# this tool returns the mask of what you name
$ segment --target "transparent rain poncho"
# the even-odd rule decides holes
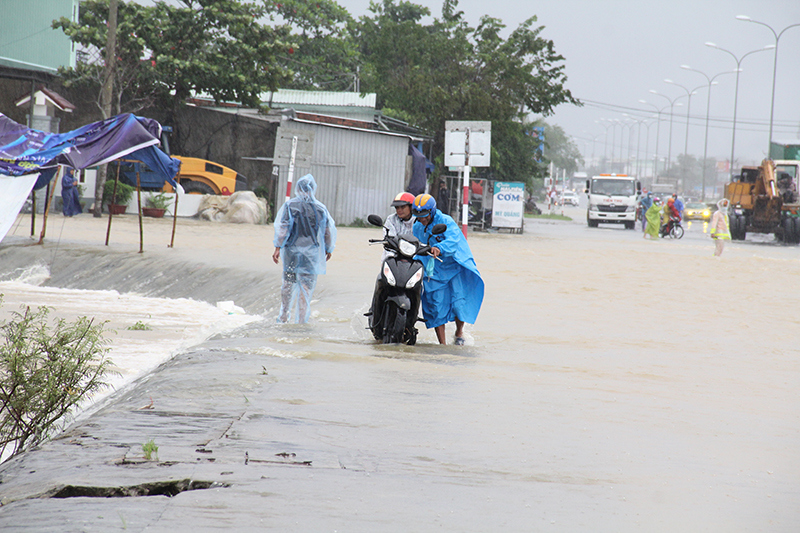
[[[309,304],[312,298],[317,275],[326,273],[326,254],[334,252],[336,232],[335,223],[325,206],[315,198],[317,186],[312,174],[308,174],[298,179],[295,188],[295,197],[284,203],[276,215],[275,222],[274,246],[279,248],[284,271],[281,310],[278,318],[279,322],[287,322],[295,306],[299,307],[296,321],[300,323],[307,322],[310,312]]]

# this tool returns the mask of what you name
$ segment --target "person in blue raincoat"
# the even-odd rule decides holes
[[[446,344],[445,325],[449,322],[456,322],[455,344],[464,345],[463,328],[465,323],[475,324],[482,303],[484,292],[484,284],[464,235],[454,220],[437,209],[435,200],[430,194],[423,194],[416,197],[412,206],[412,211],[416,218],[414,226],[414,235],[423,243],[431,243],[433,256],[418,256],[424,265],[426,274],[423,280],[422,307],[424,320],[428,328],[434,328],[440,344]],[[438,224],[444,224],[448,227],[445,233],[432,237],[432,228]]]
[[[298,323],[306,323],[310,315],[310,304],[318,275],[326,273],[326,261],[330,259],[335,246],[336,236],[335,222],[324,205],[315,198],[317,185],[312,175],[308,174],[296,180],[295,197],[284,203],[276,215],[275,222],[273,261],[277,264],[280,258],[283,262],[283,278],[281,290],[281,306],[277,322],[287,323],[296,306],[297,310],[294,320]]]
[[[63,210],[64,216],[70,217],[82,213],[82,209],[78,189],[78,181],[74,174],[74,168],[66,167],[61,183],[62,187],[61,196],[62,194]]]

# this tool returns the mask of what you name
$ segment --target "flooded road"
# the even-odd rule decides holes
[[[469,241],[487,288],[478,324],[467,326],[467,347],[437,346],[432,331],[422,331],[417,347],[376,345],[366,329],[365,316],[381,251],[366,245],[378,230],[343,228],[326,276],[320,277],[310,326],[275,325],[275,294],[267,294],[250,308],[264,318],[182,352],[53,442],[0,466],[0,526],[3,530],[80,531],[216,529],[306,531],[796,531],[800,523],[800,356],[795,282],[800,278],[799,248],[752,241],[729,244],[721,258],[712,258],[713,244],[696,223],[680,241],[644,241],[640,232],[609,226],[591,229],[580,223],[585,213],[574,209],[575,223],[529,221],[524,235],[472,234]],[[279,269],[249,257],[255,249],[267,259],[272,228],[236,228],[236,245],[224,260],[216,255],[211,266],[263,271],[266,285],[279,282]],[[127,488],[128,493],[143,493],[148,482],[173,495],[106,498],[100,488]],[[141,445],[152,438],[158,445],[158,461],[145,461]],[[191,226],[183,232],[187,240],[203,226]],[[160,296],[157,283],[146,294]]]

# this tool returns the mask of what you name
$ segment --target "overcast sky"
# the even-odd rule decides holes
[[[674,107],[671,157],[684,152],[687,103],[686,90],[662,81],[667,78],[691,90],[701,86],[691,100],[688,142],[688,153],[702,158],[704,146],[707,93],[707,80],[700,74],[679,68],[685,64],[710,76],[737,68],[733,56],[703,45],[710,41],[740,57],[748,52],[776,43],[769,28],[734,18],[742,14],[772,26],[778,33],[790,24],[800,23],[800,0],[498,0],[461,0],[459,7],[473,26],[485,14],[502,20],[511,30],[534,14],[545,29],[542,36],[553,41],[556,49],[565,59],[568,87],[574,96],[587,103],[584,107],[560,106],[547,121],[558,124],[579,141],[579,146],[588,158],[602,156],[606,128],[597,123],[601,118],[625,120],[624,112],[639,119],[651,116],[655,108],[638,102],[643,99],[661,108],[669,105],[668,99],[648,92],[653,89],[671,99],[683,95]],[[735,159],[746,164],[761,159],[767,151],[774,51],[763,51],[745,57],[741,63],[735,148]],[[795,139],[800,137],[800,26],[786,30],[779,41],[773,139]],[[708,143],[709,158],[730,159],[734,102],[735,74],[717,77],[718,85],[712,86]],[[660,130],[659,154],[665,158],[668,152],[669,108],[665,109]],[[356,18],[368,12],[369,0],[338,0]],[[434,16],[441,16],[441,0],[415,0],[431,9]],[[618,145],[621,131],[625,131],[625,151],[630,128],[620,126],[607,129],[610,139],[615,131]],[[650,128],[650,157],[655,149],[656,120]],[[641,148],[643,153],[647,128],[642,129]],[[633,127],[633,149],[638,141]]]

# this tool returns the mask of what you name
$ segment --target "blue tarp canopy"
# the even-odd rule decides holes
[[[180,167],[180,161],[170,157],[157,148],[161,132],[161,126],[157,121],[129,114],[122,114],[60,135],[32,129],[19,124],[0,113],[0,174],[18,176],[41,172],[35,188],[40,188],[51,180],[59,164],[78,169],[82,169],[103,164],[121,158],[132,161],[140,161],[162,176],[164,180],[175,186],[174,178]]]

